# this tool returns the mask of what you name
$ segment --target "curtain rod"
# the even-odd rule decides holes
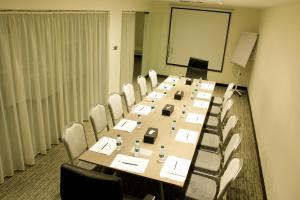
[[[37,13],[64,13],[62,12],[67,13],[65,12],[74,13],[86,12],[93,13],[106,13],[110,11],[102,10],[103,11],[95,10],[30,10],[14,9],[16,10],[10,9],[0,9],[0,13],[3,12],[18,12],[23,13],[21,12],[26,13],[26,12]]]

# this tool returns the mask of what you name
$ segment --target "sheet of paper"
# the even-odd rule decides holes
[[[191,162],[191,160],[189,160],[181,158],[174,156],[168,156],[166,159],[162,169],[161,168],[160,175],[161,177],[168,178],[174,180],[183,182],[184,181],[185,181]]]
[[[123,119],[121,119],[119,123],[115,126],[114,127],[113,129],[124,131],[131,133],[136,127],[137,126],[137,122],[133,120]]]
[[[93,151],[99,153],[105,154],[107,155],[111,155],[112,153],[116,148],[116,140],[112,138],[107,137],[103,137],[101,138],[88,150]]]
[[[201,83],[200,86],[201,89],[208,90],[214,90],[214,84],[206,83]]]
[[[171,83],[175,83],[179,80],[178,79],[177,77],[168,77],[165,81],[166,82]]]
[[[209,103],[211,103],[209,101],[199,100],[195,100],[193,104],[194,107],[202,108],[205,109],[209,107]]]
[[[125,155],[121,154],[117,154],[115,158],[111,164],[110,167],[116,168],[122,170],[138,173],[144,173],[145,170],[149,162],[149,160],[147,159],[130,156]]]
[[[205,117],[205,115],[193,113],[188,113],[186,118],[186,122],[198,124],[203,124]]]
[[[149,149],[141,148],[140,149],[140,155],[146,157],[150,157],[152,155],[153,151]],[[133,154],[134,154],[134,147],[133,147],[130,152]]]
[[[165,95],[162,93],[153,91],[146,97],[154,98],[155,99],[159,99],[163,97]]]
[[[165,83],[161,83],[158,87],[158,89],[165,90],[171,90],[173,86],[169,84]]]
[[[210,100],[211,98],[211,94],[209,93],[202,92],[198,92],[197,97],[197,98]]]
[[[195,144],[197,140],[199,134],[198,132],[186,129],[179,129],[176,135],[175,140],[175,141],[187,143]]]
[[[151,106],[143,105],[137,105],[133,110],[132,112],[138,114],[144,115],[148,115],[151,111]]]

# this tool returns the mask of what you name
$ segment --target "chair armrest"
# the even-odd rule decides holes
[[[145,200],[155,200],[155,196],[148,194],[142,199]]]

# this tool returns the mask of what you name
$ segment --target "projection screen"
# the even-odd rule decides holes
[[[210,61],[207,69],[215,71],[222,71],[224,57],[229,26],[231,13],[230,12],[209,10],[180,8],[173,7],[171,11],[171,18],[169,34],[169,38],[167,58],[167,65],[187,66],[190,57],[194,57]]]

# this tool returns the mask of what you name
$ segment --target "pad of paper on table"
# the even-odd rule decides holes
[[[198,138],[199,133],[195,131],[184,129],[179,129],[176,135],[175,140],[175,141],[187,143],[195,144],[197,140],[197,136]]]
[[[148,115],[151,111],[151,106],[143,105],[137,105],[133,110],[132,112],[138,114],[144,115]]]
[[[99,153],[105,154],[107,155],[111,155],[112,153],[116,148],[116,140],[112,138],[107,137],[103,137],[95,143],[89,150],[92,151]]]
[[[176,83],[178,80],[178,78],[174,77],[168,77],[165,81],[165,82],[172,83]]]
[[[209,101],[197,100],[195,100],[193,104],[194,107],[203,108],[208,108],[209,106],[210,101],[209,103]]]
[[[114,127],[113,129],[124,131],[131,133],[136,127],[137,126],[137,122],[133,120],[123,119],[121,119],[119,123],[115,126]]]
[[[158,89],[165,90],[171,90],[173,86],[169,84],[163,83],[161,83],[158,87]]]
[[[206,83],[201,83],[201,87],[199,88],[206,90],[214,90],[214,84]]]
[[[166,159],[164,164],[160,172],[160,176],[166,178],[182,182],[186,179],[191,162],[191,160],[189,160],[181,158],[174,156],[168,156]]]
[[[145,170],[149,162],[149,160],[147,159],[130,156],[125,155],[121,154],[117,154],[110,166],[111,167],[116,168],[122,170],[138,173],[144,173]]]
[[[162,98],[164,95],[163,93],[152,91],[147,97],[158,99]]]
[[[186,118],[186,122],[198,124],[203,124],[205,117],[205,115],[193,113],[188,113]]]
[[[210,100],[211,96],[211,94],[210,93],[200,92],[199,92],[196,97],[202,99],[206,99]]]

